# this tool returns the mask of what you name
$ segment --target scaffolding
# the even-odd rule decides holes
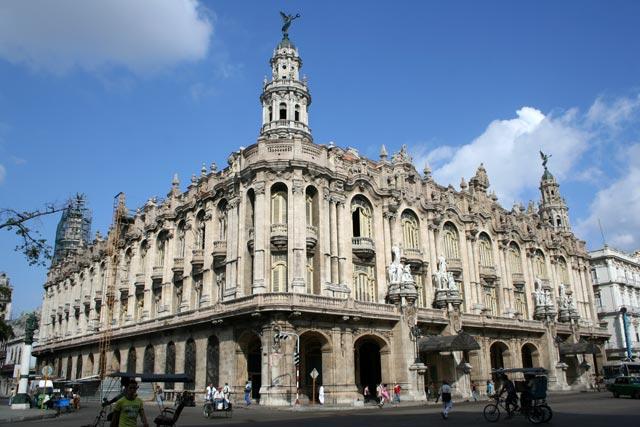
[[[69,201],[62,214],[56,230],[55,247],[52,262],[53,266],[69,255],[77,253],[79,249],[86,247],[90,239],[91,225],[91,214],[86,205],[86,197],[82,194],[77,194],[74,198]]]

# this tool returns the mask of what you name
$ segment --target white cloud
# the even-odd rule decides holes
[[[0,185],[3,183],[6,175],[6,169],[1,163],[0,165]]]
[[[213,29],[210,16],[196,0],[22,0],[3,0],[0,4],[0,57],[17,64],[22,63],[34,69],[63,73],[75,67],[87,70],[94,70],[106,66],[122,66],[137,72],[154,70],[183,61],[199,60],[206,56]]]
[[[640,144],[636,144],[629,147],[626,151],[626,164],[620,177],[612,183],[597,192],[589,208],[589,215],[585,220],[579,221],[576,227],[576,232],[591,242],[600,242],[599,219],[601,223],[608,243],[623,250],[631,251],[640,247]]]
[[[589,110],[586,115],[587,123],[598,126],[604,125],[611,129],[616,130],[625,122],[631,119],[640,109],[640,93],[633,97],[621,97],[613,99],[607,99],[602,96],[598,97]]]
[[[460,183],[460,177],[471,178],[481,162],[485,164],[492,188],[503,203],[508,205],[517,200],[522,200],[527,191],[537,188],[542,171],[539,155],[539,149],[552,155],[549,165],[554,174],[559,178],[564,177],[574,166],[588,145],[589,134],[576,125],[576,111],[570,110],[558,117],[546,116],[539,110],[529,107],[524,107],[516,112],[517,118],[493,121],[482,134],[470,143],[459,147],[440,147],[418,161],[429,161],[434,167],[434,175],[437,181],[445,185]]]

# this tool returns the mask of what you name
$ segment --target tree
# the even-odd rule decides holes
[[[9,208],[0,208],[0,230],[15,231],[21,240],[21,244],[17,245],[15,250],[23,253],[28,261],[29,265],[38,265],[45,266],[52,257],[52,248],[47,243],[46,239],[42,238],[39,232],[30,225],[31,220],[59,212],[65,209],[66,205],[58,205],[51,203],[47,203],[44,208],[31,211],[19,211]]]
[[[5,319],[0,318],[0,342],[3,342],[14,337],[14,333],[12,327],[3,320]],[[9,286],[0,286],[0,300],[11,300],[12,290]]]

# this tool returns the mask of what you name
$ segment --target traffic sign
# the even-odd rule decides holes
[[[49,365],[45,365],[42,369],[41,371],[42,375],[46,377],[50,377],[53,373],[53,367]]]
[[[319,376],[319,372],[318,372],[315,367],[310,373],[310,375],[314,380]]]

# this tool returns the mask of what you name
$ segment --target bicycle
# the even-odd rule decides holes
[[[531,401],[530,405],[523,408],[517,406],[514,408],[507,408],[506,401],[498,396],[494,396],[495,402],[487,404],[483,411],[483,416],[487,422],[495,422],[499,421],[501,414],[501,409],[508,414],[509,418],[516,414],[520,414],[526,417],[531,423],[536,424],[545,423],[550,421],[553,415],[551,408],[546,403],[544,400],[537,400]]]

